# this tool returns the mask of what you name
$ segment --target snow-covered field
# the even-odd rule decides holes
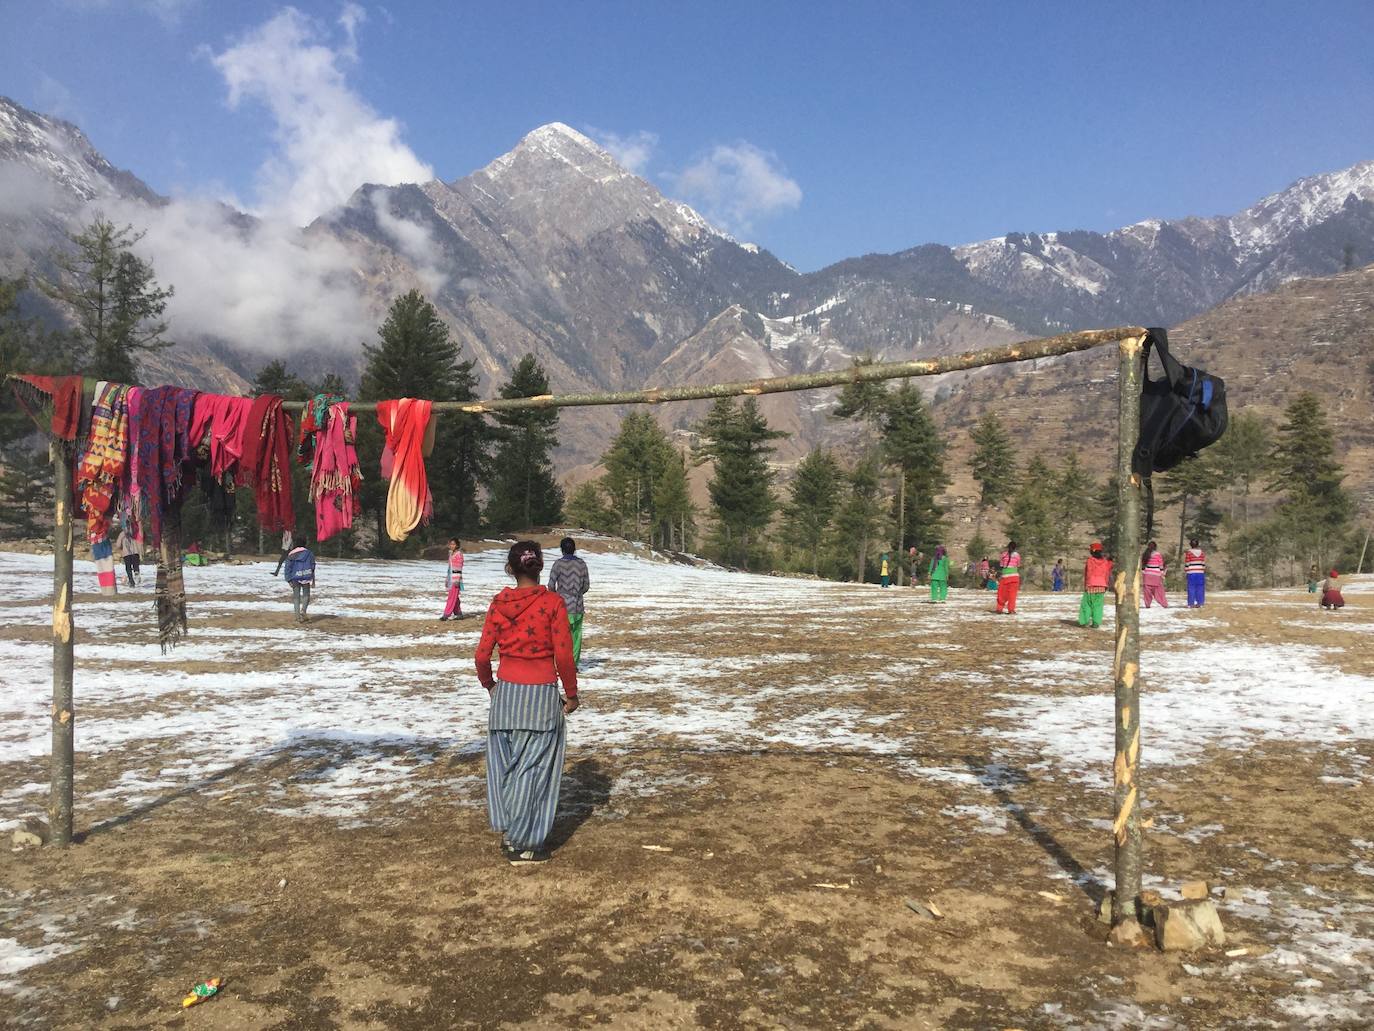
[[[620,554],[587,555],[593,578],[583,670],[584,709],[569,721],[569,753],[617,756],[612,801],[670,791],[711,791],[710,776],[638,758],[681,749],[696,754],[789,753],[875,764],[954,793],[939,815],[952,827],[1001,838],[1022,833],[1005,798],[1009,771],[1047,783],[1060,799],[1098,797],[1109,783],[1111,752],[1110,625],[1094,633],[1073,626],[1077,596],[1029,594],[1016,618],[993,616],[986,592],[956,591],[939,607],[912,591],[727,573]],[[415,809],[479,807],[483,788],[476,770],[448,765],[483,748],[486,701],[470,662],[481,620],[441,624],[442,564],[322,561],[308,627],[291,622],[289,592],[265,562],[186,569],[191,636],[166,655],[155,642],[150,584],[112,599],[78,596],[76,689],[79,823],[96,827],[188,791],[207,804],[251,786],[254,808],[272,819],[324,819],[346,828],[385,826]],[[1347,586],[1347,612],[1325,617],[1297,594],[1216,595],[1206,614],[1175,608],[1143,612],[1145,784],[1181,785],[1195,766],[1283,745],[1322,754],[1330,792],[1371,792],[1374,676],[1352,658],[1369,644],[1374,593],[1368,580]],[[1244,980],[1258,963],[1288,987],[1277,1005],[1288,1018],[1318,1024],[1374,1012],[1374,823],[1327,840],[1331,862],[1371,889],[1357,898],[1303,880],[1302,869],[1284,870],[1284,884],[1245,892],[1222,911],[1254,923],[1274,948],[1263,960],[1202,961],[1211,976]],[[50,558],[1,552],[0,830],[42,811],[50,690]],[[26,934],[0,932],[0,992],[22,990],[24,974],[81,945],[79,935],[0,892],[0,923],[19,919]],[[464,608],[477,616],[506,579],[499,549],[469,556]],[[904,688],[933,688],[974,714],[966,725],[904,703]],[[1194,826],[1161,810],[1154,833],[1197,845],[1228,836],[1222,823]],[[981,739],[982,766],[952,763],[949,741]],[[283,756],[309,769],[276,782],[264,771]],[[1267,620],[1262,641],[1231,623],[1228,612]],[[1101,811],[1063,814],[1107,834]],[[94,572],[78,566],[78,590],[94,590]]]

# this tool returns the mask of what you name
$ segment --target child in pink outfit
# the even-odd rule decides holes
[[[440,621],[464,618],[461,609],[460,599],[464,558],[460,542],[456,539],[451,539],[448,543],[449,551],[446,579],[446,586],[448,591],[446,607]]]
[[[1142,591],[1144,607],[1148,609],[1156,600],[1161,607],[1168,607],[1164,586],[1166,562],[1155,541],[1151,540],[1146,547],[1142,562]]]

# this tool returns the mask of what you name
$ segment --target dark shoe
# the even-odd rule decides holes
[[[547,862],[550,858],[548,852],[541,850],[527,850],[519,851],[508,847],[502,850],[509,864],[516,867],[527,866],[536,866]]]

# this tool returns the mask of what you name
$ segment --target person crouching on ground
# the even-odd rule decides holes
[[[1020,575],[1021,557],[1017,549],[1017,543],[1012,539],[1000,558],[1000,569],[997,588],[996,611],[1001,614],[1005,610],[1007,614],[1015,614],[1020,584]]]
[[[1325,610],[1337,610],[1343,607],[1345,603],[1339,585],[1339,575],[1337,569],[1331,569],[1328,576],[1321,584],[1321,592],[1320,607]]]
[[[1078,625],[1085,627],[1090,626],[1096,628],[1100,627],[1103,620],[1105,593],[1110,580],[1112,561],[1104,555],[1102,543],[1094,540],[1090,546],[1090,554],[1085,563],[1084,572],[1084,590],[1081,598],[1078,619]]]
[[[561,557],[551,565],[547,588],[558,594],[563,601],[567,610],[573,647],[574,662],[580,670],[580,659],[585,609],[584,597],[590,587],[589,573],[585,562],[575,554],[577,545],[572,537],[564,537],[560,543]]]
[[[947,601],[949,570],[949,560],[944,545],[938,545],[935,550],[929,568],[930,594],[932,603]]]
[[[293,608],[296,621],[303,623],[307,621],[307,612],[316,575],[316,564],[315,557],[308,547],[308,539],[303,538],[301,543],[288,553],[285,565],[287,583],[291,584],[293,599]]]
[[[459,539],[449,539],[446,580],[447,598],[445,609],[439,621],[446,621],[452,619],[464,619],[460,601],[464,563],[464,556]]]
[[[1206,557],[1196,537],[1189,540],[1189,548],[1184,555],[1184,563],[1187,593],[1187,608],[1201,608],[1205,605]]]
[[[1146,609],[1151,607],[1152,602],[1157,601],[1161,607],[1168,607],[1164,584],[1166,564],[1163,555],[1158,549],[1156,541],[1150,540],[1141,558],[1143,604]]]
[[[491,602],[474,658],[478,679],[491,695],[487,752],[487,797],[491,829],[503,835],[502,852],[513,866],[546,862],[545,841],[552,828],[558,801],[565,747],[565,716],[579,708],[577,677],[567,609],[561,598],[538,583],[544,560],[538,543],[520,540],[509,550],[506,572],[515,578],[515,587],[503,589]],[[492,677],[492,650],[499,650],[500,667]]]

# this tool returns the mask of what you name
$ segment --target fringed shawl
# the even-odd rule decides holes
[[[76,495],[78,507],[86,514],[88,538],[93,545],[106,541],[109,535],[110,517],[117,489],[125,467],[128,450],[128,433],[127,386],[102,381],[98,383],[92,408],[89,433],[76,465]]]
[[[386,515],[387,534],[395,541],[403,541],[421,522],[432,516],[432,497],[428,486],[424,458],[426,446],[432,447],[431,423],[432,401],[405,398],[398,400],[386,400],[377,403],[377,419],[386,434],[386,450],[383,456],[382,476],[390,478]]]
[[[281,532],[295,527],[289,460],[292,425],[290,418],[282,409],[282,399],[275,395],[263,395],[254,399],[246,417],[242,458],[239,463],[238,483],[253,489],[260,524],[266,532]]]

